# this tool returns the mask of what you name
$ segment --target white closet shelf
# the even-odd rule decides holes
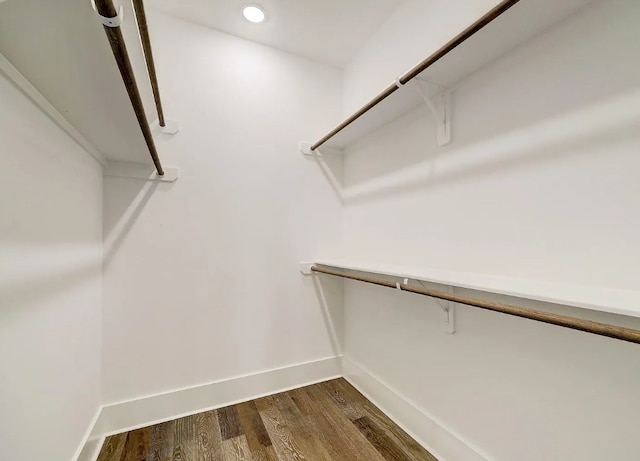
[[[493,9],[461,34],[470,36],[449,51],[450,45],[460,39],[460,35],[393,82],[373,99],[322,138],[312,145],[317,152],[322,152],[322,146],[337,150],[344,150],[362,138],[425,102],[422,96],[415,86],[419,84],[425,96],[432,97],[455,86],[461,81],[481,68],[572,14],[593,0],[520,0],[512,6],[510,1],[504,1],[499,4],[508,9],[496,17]],[[416,74],[421,65],[435,59],[426,69]],[[399,88],[399,82],[405,82]]]
[[[640,292],[591,286],[560,283],[531,279],[498,276],[475,273],[459,272],[426,268],[340,260],[316,260],[313,264],[345,270],[363,272],[422,281],[485,292],[505,295],[597,311],[606,312],[640,318]]]
[[[88,1],[40,2],[37,9],[29,2],[4,2],[0,7],[0,73],[12,81],[24,92],[56,123],[104,166],[109,160],[113,162],[151,165],[152,160],[121,75],[102,22]],[[131,2],[122,2],[123,21],[120,29],[124,37],[137,85],[141,92],[147,116],[154,117],[155,105],[135,16]]]

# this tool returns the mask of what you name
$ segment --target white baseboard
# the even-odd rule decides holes
[[[368,371],[361,365],[354,361],[343,357],[343,374],[345,378],[349,382],[410,435],[441,461],[491,461],[489,457],[436,419],[426,411],[376,376]]]
[[[95,461],[106,436],[139,428],[209,410],[316,383],[343,376],[409,434],[441,461],[491,461],[491,459],[402,394],[354,361],[343,357],[333,357],[324,359],[227,379],[206,384],[103,406],[95,418],[75,461]]]
[[[227,379],[193,387],[163,393],[103,406],[92,427],[82,449],[75,461],[95,461],[103,441],[106,436],[131,430],[209,410],[324,381],[342,376],[342,357],[332,357],[319,360]]]
[[[89,426],[73,458],[76,461],[94,461],[98,455],[98,448],[102,445],[101,441],[92,436],[93,432],[101,413],[103,407],[99,407],[91,421]]]
[[[103,437],[91,438],[87,439],[78,455],[75,459],[78,461],[93,461],[97,460],[100,450],[106,437],[102,436]]]

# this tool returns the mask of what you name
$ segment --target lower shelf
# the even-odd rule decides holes
[[[345,261],[346,260],[316,260],[316,264],[354,271],[368,272],[441,284],[480,291],[505,295],[597,311],[606,312],[640,318],[640,292],[621,290],[599,287],[556,283],[545,281],[471,273],[449,271],[374,263]]]

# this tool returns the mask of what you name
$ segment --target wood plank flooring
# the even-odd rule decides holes
[[[341,378],[314,385],[195,415],[108,437],[99,454],[98,461],[358,461],[438,461],[346,381]]]

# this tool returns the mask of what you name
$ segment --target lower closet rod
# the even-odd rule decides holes
[[[146,115],[129,56],[120,27],[118,24],[108,25],[105,22],[104,29],[110,43],[111,48],[118,66],[137,119],[154,164],[158,174],[162,176],[164,172],[158,156],[156,148]],[[118,13],[114,5],[112,0],[94,0],[96,10],[100,16],[105,19],[118,19]]]
[[[423,287],[404,285],[378,278],[350,274],[345,272],[316,266],[312,266],[310,271],[368,283],[414,293],[471,306],[559,326],[634,343],[640,344],[640,331],[628,328],[592,321],[525,308],[469,297],[452,294]]]

